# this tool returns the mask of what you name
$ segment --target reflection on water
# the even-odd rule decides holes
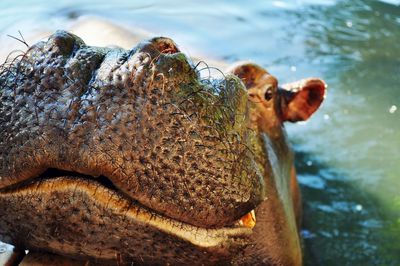
[[[34,7],[26,9],[27,1],[1,1],[0,6],[0,41],[8,34],[15,34],[18,29],[27,32],[65,27],[82,15],[88,14],[102,16],[128,27],[140,27],[172,37],[184,47],[196,48],[229,61],[250,59],[264,66],[283,81],[287,82],[310,75],[323,77],[329,85],[328,97],[320,113],[303,125],[289,125],[288,130],[297,154],[297,165],[304,198],[304,225],[303,232],[307,265],[400,265],[400,159],[400,21],[400,1],[395,0],[375,1],[371,0],[337,1],[296,0],[286,1],[211,1],[191,2],[175,0],[169,1],[167,6],[161,1],[149,1],[144,4],[132,1],[100,2],[92,0],[84,3],[62,0],[50,3],[36,0]]]
[[[399,156],[400,132],[400,115],[397,109],[400,103],[400,7],[376,1],[344,1],[328,8],[317,6],[311,7],[297,15],[297,22],[301,21],[305,34],[303,39],[307,46],[305,54],[312,60],[322,61],[321,71],[330,85],[330,95],[324,107],[323,121],[312,120],[307,127],[308,138],[298,134],[293,138],[299,157],[298,164],[305,202],[306,253],[309,264],[330,265],[400,265],[400,206],[399,201],[400,173]],[[306,165],[306,159],[314,162],[312,166]],[[309,176],[318,177],[318,181],[309,178]]]
[[[312,7],[298,16],[298,21],[307,16],[307,20],[303,25],[305,32],[304,41],[307,45],[306,54],[311,58],[317,58],[323,62],[322,71],[331,86],[331,94],[325,106],[325,118],[322,124],[314,120],[308,128],[307,134],[311,136],[319,135],[323,138],[294,138],[294,142],[300,153],[300,157],[309,157],[305,160],[316,160],[312,167],[305,165],[302,159],[297,162],[303,176],[298,177],[302,183],[305,200],[305,227],[314,235],[305,239],[310,262],[326,265],[351,264],[384,265],[398,265],[400,261],[400,237],[399,174],[400,115],[396,108],[400,103],[400,8],[389,4],[375,1],[353,1],[351,2],[340,2],[330,8]],[[318,176],[324,186],[320,188],[316,187],[308,175]],[[325,147],[324,151],[314,152],[312,147]]]

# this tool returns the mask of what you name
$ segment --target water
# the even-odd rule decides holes
[[[303,231],[305,250],[305,261],[307,265],[400,265],[400,40],[400,1],[394,0],[377,1],[367,0],[341,1],[337,0],[245,1],[184,1],[170,0],[167,4],[162,1],[113,1],[103,2],[91,0],[86,2],[61,0],[56,2],[40,1],[0,1],[0,42],[6,39],[6,34],[17,35],[20,29],[24,34],[67,27],[82,15],[93,15],[102,17],[129,28],[140,27],[156,33],[172,37],[187,51],[198,50],[230,62],[238,60],[252,60],[262,65],[283,82],[288,82],[307,76],[318,76],[324,78],[329,85],[328,97],[319,113],[306,123],[288,126],[289,135],[296,151],[297,164],[304,202],[304,220]]]

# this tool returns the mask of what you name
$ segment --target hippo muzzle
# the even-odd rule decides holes
[[[301,262],[297,231],[293,221],[292,206],[283,208],[281,197],[274,182],[278,175],[290,176],[292,169],[292,155],[285,143],[281,125],[272,130],[280,134],[267,134],[268,128],[261,132],[254,114],[259,108],[259,102],[249,99],[248,85],[236,70],[222,79],[202,79],[198,71],[170,39],[160,37],[141,43],[130,51],[86,46],[79,37],[59,30],[48,39],[33,46],[22,56],[3,66],[0,76],[0,240],[24,249],[43,250],[71,257],[121,263],[176,264],[250,263],[256,261],[267,264],[297,263]],[[254,228],[245,222],[255,210],[259,221]],[[279,250],[267,241],[280,238],[286,247]],[[289,103],[281,100],[271,110]],[[269,228],[274,223],[286,229]],[[275,160],[287,162],[279,164],[277,173]],[[284,117],[282,113],[274,113],[275,117]],[[278,154],[270,152],[278,148]]]

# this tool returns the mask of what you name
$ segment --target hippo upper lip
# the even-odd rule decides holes
[[[134,205],[139,208],[144,209],[152,213],[156,214],[157,212],[146,207],[116,187],[111,180],[107,177],[102,175],[98,176],[92,176],[74,172],[52,168],[49,168],[44,172],[37,177],[29,178],[23,181],[1,188],[0,189],[0,194],[15,193],[22,191],[33,184],[43,182],[52,182],[51,179],[57,179],[67,177],[70,182],[74,182],[78,183],[82,181],[88,181],[93,182],[105,188],[113,193],[117,193],[119,196],[124,198],[128,201],[134,202]],[[240,219],[230,226],[220,227],[218,229],[233,229],[237,227],[250,227],[245,225],[244,226]],[[179,223],[183,223],[178,220],[171,218],[161,214],[157,214],[164,219],[173,220]],[[230,233],[236,232],[236,230],[232,230]],[[201,227],[193,226],[197,228],[203,228]],[[243,233],[241,230],[237,232]],[[250,212],[254,212],[253,210]],[[245,215],[249,215],[249,213]]]

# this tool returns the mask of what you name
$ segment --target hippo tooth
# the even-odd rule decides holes
[[[255,212],[256,211],[252,210],[241,218],[238,222],[239,225],[242,226],[252,229],[255,225],[256,223],[256,219]]]

